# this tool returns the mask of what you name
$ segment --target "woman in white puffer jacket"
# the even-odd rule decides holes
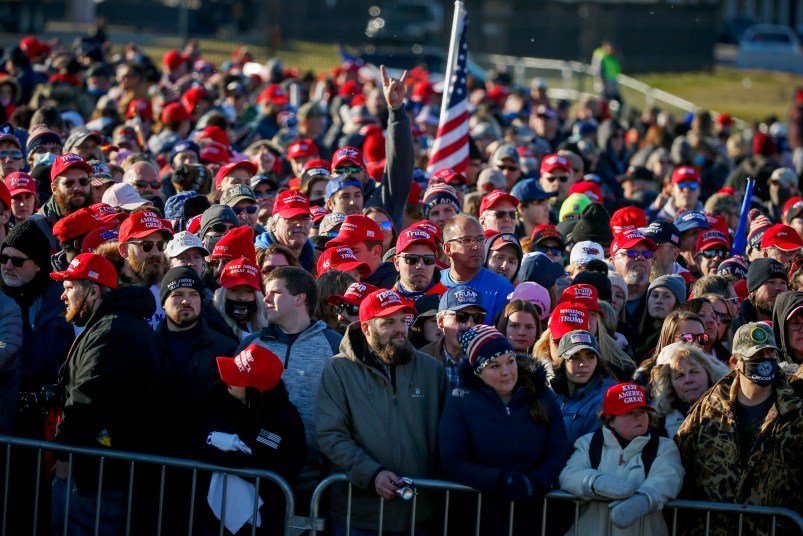
[[[651,435],[651,407],[647,404],[644,390],[635,383],[623,383],[610,388],[605,396],[601,418],[601,442],[593,440],[594,432],[577,439],[574,452],[560,476],[559,482],[562,490],[585,499],[599,499],[603,501],[584,502],[580,505],[578,526],[579,534],[603,534],[610,521],[612,525],[611,536],[664,536],[669,532],[662,514],[663,504],[677,496],[681,489],[684,473],[677,447],[671,439]],[[644,515],[644,530],[642,534],[640,520]],[[574,527],[567,534],[575,534]],[[591,458],[596,458],[596,469]],[[649,468],[645,475],[645,464]]]

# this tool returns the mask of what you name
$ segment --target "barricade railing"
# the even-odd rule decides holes
[[[50,517],[39,512],[39,502],[44,471],[43,459],[46,452],[67,453],[67,482],[73,477],[74,456],[86,456],[98,459],[97,499],[95,509],[95,534],[98,534],[103,491],[107,489],[104,482],[104,472],[108,461],[112,460],[129,463],[126,506],[125,535],[131,534],[132,517],[136,514],[132,510],[136,465],[158,466],[159,470],[158,491],[159,500],[156,530],[152,534],[161,535],[163,530],[166,476],[167,467],[192,471],[189,507],[187,518],[188,534],[192,534],[201,514],[195,509],[198,490],[198,472],[219,473],[223,475],[220,510],[219,534],[223,535],[226,512],[227,489],[230,476],[252,478],[255,494],[251,520],[256,520],[259,509],[260,486],[266,481],[278,487],[285,499],[284,525],[287,532],[294,521],[295,499],[291,488],[283,478],[270,470],[230,468],[192,460],[113,450],[79,447],[23,438],[0,435],[0,455],[2,455],[4,468],[2,514],[0,534],[7,535],[23,534],[18,527],[8,527],[9,493],[19,492],[10,488],[10,473],[18,455],[14,452],[24,449],[36,451],[36,461],[33,517],[30,521],[31,534],[37,534],[39,524]],[[71,488],[67,485],[67,496],[64,513],[64,535],[67,535]],[[251,527],[251,535],[256,534],[256,522]],[[276,506],[265,504],[269,509]]]

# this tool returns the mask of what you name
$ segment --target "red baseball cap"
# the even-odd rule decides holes
[[[154,232],[160,231],[167,234],[166,239],[172,238],[173,232],[171,223],[167,220],[163,220],[155,213],[151,211],[143,211],[134,213],[121,224],[119,232],[119,243],[125,243],[131,239],[135,239],[144,237]]]
[[[434,224],[429,220],[421,220],[410,227],[413,228],[419,228],[424,230],[434,237],[437,243],[443,243],[442,235],[442,231],[439,227]]]
[[[244,226],[231,229],[223,235],[214,247],[210,256],[210,260],[223,259],[234,259],[247,258],[256,264],[256,256],[254,244],[254,232],[250,227]]]
[[[560,169],[567,172],[571,172],[571,166],[569,161],[566,157],[556,154],[551,154],[544,157],[541,162],[540,170],[540,174],[551,173],[556,170]]]
[[[243,257],[229,262],[225,265],[220,277],[220,286],[228,289],[241,285],[245,285],[261,292],[260,277],[260,272],[258,267],[254,261]]]
[[[93,172],[93,168],[84,158],[77,154],[73,153],[65,153],[56,158],[51,169],[51,183],[70,168],[77,167],[85,171],[89,174]]]
[[[165,53],[162,58],[162,64],[167,67],[171,70],[175,69],[181,65],[189,60],[189,58],[181,53],[177,50],[173,49]]]
[[[784,251],[792,251],[803,247],[803,242],[795,229],[787,225],[781,224],[775,224],[766,230],[761,241],[761,249],[769,247],[776,247]]]
[[[271,84],[260,93],[256,100],[256,103],[260,103],[265,101],[279,105],[284,105],[290,100],[286,90],[280,84]]]
[[[367,264],[358,260],[350,247],[346,246],[328,247],[319,257],[317,263],[317,273],[319,276],[329,269],[334,269],[344,271],[348,271],[358,269],[361,278],[367,277],[371,272],[370,266]]]
[[[91,208],[85,207],[74,212],[58,220],[53,227],[53,235],[58,239],[61,244],[80,236],[88,233],[103,223],[100,218]]]
[[[21,172],[15,172],[6,176],[5,183],[9,191],[10,197],[9,199],[14,197],[19,194],[28,193],[34,194],[38,199],[39,195],[36,189],[36,183],[32,176],[27,173]],[[1,194],[0,196],[0,200],[3,200]]]
[[[569,190],[569,195],[576,193],[585,195],[594,202],[602,203],[602,195],[600,187],[597,183],[590,181],[579,181],[571,186]]]
[[[572,303],[587,310],[594,311],[599,313],[603,312],[598,302],[598,293],[597,288],[589,284],[575,284],[566,288],[562,294],[558,303]]]
[[[534,228],[531,238],[534,245],[535,245],[546,239],[554,239],[565,245],[565,239],[562,234],[558,231],[556,225],[547,223],[545,224],[540,224]]]
[[[67,270],[51,273],[50,276],[53,280],[62,281],[90,280],[103,286],[111,288],[117,288],[118,284],[118,275],[114,266],[111,262],[101,255],[92,253],[83,253],[76,256],[66,269]]]
[[[252,387],[264,391],[272,390],[280,383],[284,368],[280,359],[274,352],[258,344],[251,344],[233,358],[218,356],[216,360],[221,379],[227,385],[235,387]]]
[[[303,167],[303,173],[310,172],[315,175],[321,174],[322,175],[327,175],[331,174],[331,164],[329,161],[322,159],[314,159],[306,162]],[[325,169],[326,173],[322,173]]]
[[[257,166],[253,162],[246,160],[234,162],[222,166],[218,171],[215,178],[215,187],[219,188],[224,178],[230,173],[237,169],[243,169],[252,176],[257,175]]]
[[[674,184],[687,180],[691,180],[700,183],[701,179],[698,171],[694,168],[690,166],[680,166],[673,172],[671,182]]]
[[[363,215],[358,214],[356,215],[352,214],[347,216],[341,225],[338,235],[331,239],[326,245],[330,247],[335,246],[351,246],[368,241],[383,241],[383,234],[378,224],[373,220]]]
[[[106,203],[96,203],[89,207],[100,219],[103,223],[114,227],[122,223],[129,216],[125,213],[117,212],[112,206]]]
[[[126,119],[133,119],[134,117],[138,117],[146,119],[153,120],[153,109],[151,103],[143,99],[135,99],[129,102],[126,115]]]
[[[346,146],[337,150],[334,154],[332,162],[332,170],[339,168],[345,162],[349,162],[358,166],[364,169],[366,168],[366,164],[363,152],[354,147]]]
[[[698,237],[695,249],[695,251],[702,251],[718,247],[723,247],[728,250],[731,250],[729,238],[727,234],[718,229],[712,228],[713,229],[703,230]]]
[[[403,252],[412,245],[419,244],[427,246],[436,256],[438,252],[438,247],[432,234],[420,227],[411,226],[400,233],[397,239],[395,251],[397,255]]]
[[[621,416],[635,409],[642,407],[650,411],[654,411],[654,408],[648,405],[646,395],[644,389],[636,383],[622,383],[608,388],[603,401],[603,414],[607,416]]]
[[[654,252],[656,250],[656,246],[655,242],[648,238],[638,229],[628,229],[615,236],[610,248],[611,258],[615,255],[619,249],[628,249],[640,244],[644,244],[649,250]]]
[[[627,230],[643,228],[647,226],[647,218],[644,210],[634,206],[628,206],[616,210],[612,215],[610,221],[610,225],[614,235],[618,235]]]
[[[161,118],[162,123],[179,122],[190,119],[190,116],[182,105],[176,101],[168,104],[162,109]]]
[[[416,313],[414,306],[405,304],[400,295],[393,290],[380,289],[370,293],[360,302],[359,315],[360,322],[366,322],[373,318],[388,316],[400,311],[415,317]]]
[[[287,148],[287,158],[291,159],[316,156],[315,157],[320,155],[319,149],[314,141],[310,139],[302,138],[291,143]]]
[[[0,180],[0,201],[2,201],[5,206],[9,209],[11,208],[11,196],[7,186]]]
[[[558,341],[567,333],[576,330],[588,331],[588,314],[586,308],[582,305],[578,305],[573,302],[565,302],[558,304],[551,314],[548,324],[552,340]]]
[[[226,132],[222,127],[216,126],[208,126],[198,132],[195,137],[197,141],[208,140],[218,144],[229,151],[230,141]]]
[[[302,193],[294,190],[285,190],[278,195],[273,208],[273,214],[278,215],[286,219],[301,215],[311,215],[308,197]]]
[[[435,172],[431,177],[428,186],[431,186],[438,183],[445,183],[449,185],[456,184],[466,185],[467,180],[464,174],[458,172],[451,168],[444,168]]]
[[[200,160],[220,164],[224,164],[228,163],[230,155],[224,147],[216,143],[212,143],[203,147],[200,152]]]
[[[349,285],[349,286],[343,295],[332,295],[327,298],[327,303],[331,305],[338,305],[344,303],[359,306],[364,298],[369,294],[379,290],[377,286],[361,282],[356,282]]]
[[[111,242],[115,242],[119,240],[119,233],[110,227],[99,227],[88,233],[82,241],[82,253],[94,253],[100,245]]]
[[[516,208],[520,203],[516,197],[501,190],[495,190],[483,197],[481,203],[479,211],[480,216],[486,210],[492,209],[494,205],[500,202],[506,201],[510,203]]]

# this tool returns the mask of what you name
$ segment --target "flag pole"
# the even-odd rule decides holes
[[[444,86],[447,92],[443,96],[439,121],[439,129],[442,121],[447,117],[448,104],[453,90],[452,78],[455,74],[459,44],[459,37],[461,28],[465,13],[462,1],[456,0],[447,61],[447,67],[445,75]]]

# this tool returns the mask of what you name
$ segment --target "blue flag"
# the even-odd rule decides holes
[[[756,182],[754,178],[748,176],[745,195],[743,201],[741,213],[738,226],[735,233],[731,255],[744,255],[746,247],[746,243],[748,227],[748,214],[750,207],[754,187]]]

